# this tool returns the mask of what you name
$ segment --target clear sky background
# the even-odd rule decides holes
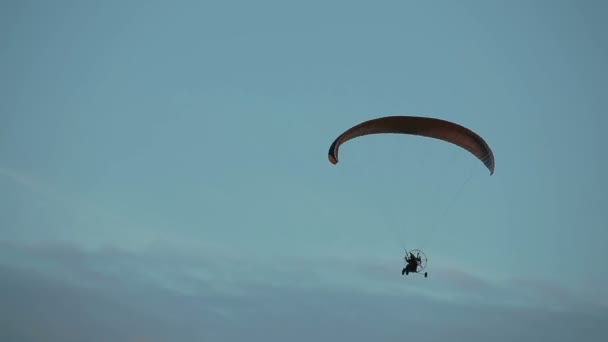
[[[302,1],[4,1],[0,2],[0,337],[7,341],[288,341],[391,341],[412,340],[523,341],[605,341],[608,336],[608,232],[608,159],[605,137],[608,80],[607,3],[603,1]],[[384,115],[433,116],[461,123],[482,135],[494,150],[497,171],[491,177],[480,161],[453,145],[429,139],[391,135],[363,137],[343,145],[338,166],[329,163],[326,152],[335,137],[356,123]],[[429,259],[429,278],[401,275],[404,248],[423,248]]]

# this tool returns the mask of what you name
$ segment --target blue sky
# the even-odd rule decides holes
[[[405,337],[434,341],[456,336],[467,340],[573,341],[584,334],[587,340],[605,340],[608,313],[607,184],[603,177],[608,171],[601,129],[606,126],[607,44],[605,40],[607,5],[600,1],[482,1],[308,2],[92,1],[3,1],[0,5],[0,267],[3,333],[11,340],[188,340],[235,341],[250,337],[266,341],[303,340],[400,340]],[[385,115],[436,116],[463,124],[482,135],[494,150],[497,171],[491,176],[478,160],[455,146],[429,139],[399,136],[368,136],[343,145],[338,166],[328,163],[327,151],[335,136],[358,122]],[[429,278],[400,276],[403,246],[423,249],[429,257]]]

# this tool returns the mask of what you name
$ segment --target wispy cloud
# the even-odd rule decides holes
[[[142,282],[151,282],[190,293],[196,293],[200,281],[226,292],[240,293],[253,286],[286,286],[304,289],[330,287],[355,289],[369,293],[416,293],[441,299],[517,306],[553,308],[563,310],[601,310],[606,304],[605,292],[598,290],[591,294],[577,294],[559,285],[539,279],[490,279],[461,268],[442,264],[431,266],[429,279],[418,277],[404,277],[400,276],[401,260],[376,256],[366,257],[338,253],[328,254],[258,253],[254,251],[240,251],[236,254],[233,248],[211,241],[197,242],[174,236],[169,239],[162,239],[162,234],[147,240],[143,239],[137,243],[114,240],[99,241],[90,249],[70,243],[58,241],[27,245],[3,243],[1,255],[11,250],[19,255],[17,260],[41,271],[49,265],[51,270],[80,283],[102,284],[119,281],[124,277],[137,277]],[[77,215],[88,212],[104,218],[108,226],[117,227],[128,227],[126,223],[98,206],[86,203],[80,199],[76,200],[25,174],[0,166],[0,175],[50,199],[61,201]]]
[[[106,218],[115,218],[108,211],[103,209],[99,206],[88,202],[82,198],[70,195],[46,182],[40,180],[24,172],[2,166],[0,166],[0,176],[23,187],[40,198],[51,202],[68,210],[75,215],[95,214],[97,216],[102,216]]]
[[[39,179],[22,171],[0,166],[0,177],[20,186],[23,190],[30,191],[31,199],[42,202],[51,209],[52,216],[61,217],[61,221],[52,235],[64,240],[77,241],[82,244],[101,246],[108,243],[127,243],[133,246],[151,244],[158,240],[188,240],[170,229],[138,222],[137,217],[122,215],[111,209],[99,204],[96,200],[66,190],[56,186],[51,182]],[[34,227],[33,230],[37,232],[45,231],[46,227]],[[27,240],[35,240],[37,235],[31,233]],[[63,228],[69,225],[72,229]],[[95,235],[95,240],[89,237]],[[49,236],[42,234],[45,238]]]
[[[202,283],[205,289],[211,288],[227,293],[245,293],[253,287],[275,286],[304,289],[336,288],[373,294],[421,295],[442,300],[509,306],[596,312],[605,308],[599,299],[576,294],[565,288],[540,279],[487,279],[464,270],[452,267],[436,266],[428,279],[413,276],[405,277],[400,275],[400,265],[391,260],[369,258],[365,259],[344,256],[292,255],[252,255],[236,254],[228,248],[223,248],[212,245],[151,245],[146,248],[130,249],[114,245],[87,249],[68,243],[56,242],[52,243],[22,244],[0,241],[0,260],[21,266],[62,275],[81,285],[87,284],[97,287],[126,278],[139,283],[165,287],[177,292],[196,294]]]
[[[23,174],[11,169],[4,167],[0,166],[0,176],[8,179],[20,185],[28,188],[32,190],[39,191],[41,187],[36,181],[29,177]]]
[[[213,274],[239,265],[230,260],[221,263],[201,257],[178,255],[171,259],[167,251],[158,254],[153,250],[143,252],[127,251],[116,247],[86,251],[67,245],[42,246],[25,246],[3,243],[0,270],[0,320],[5,326],[0,327],[2,340],[91,341],[164,341],[187,340],[233,341],[250,340],[279,341],[339,340],[362,341],[376,340],[389,341],[402,340],[404,336],[421,341],[437,341],[455,336],[472,341],[536,341],[540,340],[575,341],[584,335],[586,341],[603,341],[607,335],[608,315],[568,312],[556,312],[540,308],[514,307],[465,302],[449,301],[411,291],[378,292],[366,291],[354,286],[335,286],[309,287],[275,282],[274,269],[261,267],[256,270],[267,278],[266,282],[250,281],[248,272],[234,271],[231,283],[242,291],[231,292],[216,283],[217,278],[196,277],[196,270]],[[44,273],[39,270],[14,265],[9,255],[31,260],[29,265],[54,260],[54,270],[60,273]],[[474,284],[472,290],[479,290],[492,285],[482,285],[461,273],[446,274],[438,282],[455,277],[463,284]],[[102,280],[90,276],[90,270],[115,275]],[[323,281],[307,271],[297,268],[293,273],[302,272],[312,280]],[[68,278],[60,276],[68,273],[74,276]]]

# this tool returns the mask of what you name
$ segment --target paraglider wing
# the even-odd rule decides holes
[[[468,151],[484,163],[492,176],[495,166],[493,153],[487,143],[477,134],[469,129],[455,123],[440,119],[424,117],[406,116],[388,116],[367,121],[354,126],[347,130],[335,139],[329,150],[328,157],[329,161],[333,164],[338,164],[338,154],[340,146],[347,141],[359,137],[370,134],[393,133],[423,136],[442,140],[456,145]]]

